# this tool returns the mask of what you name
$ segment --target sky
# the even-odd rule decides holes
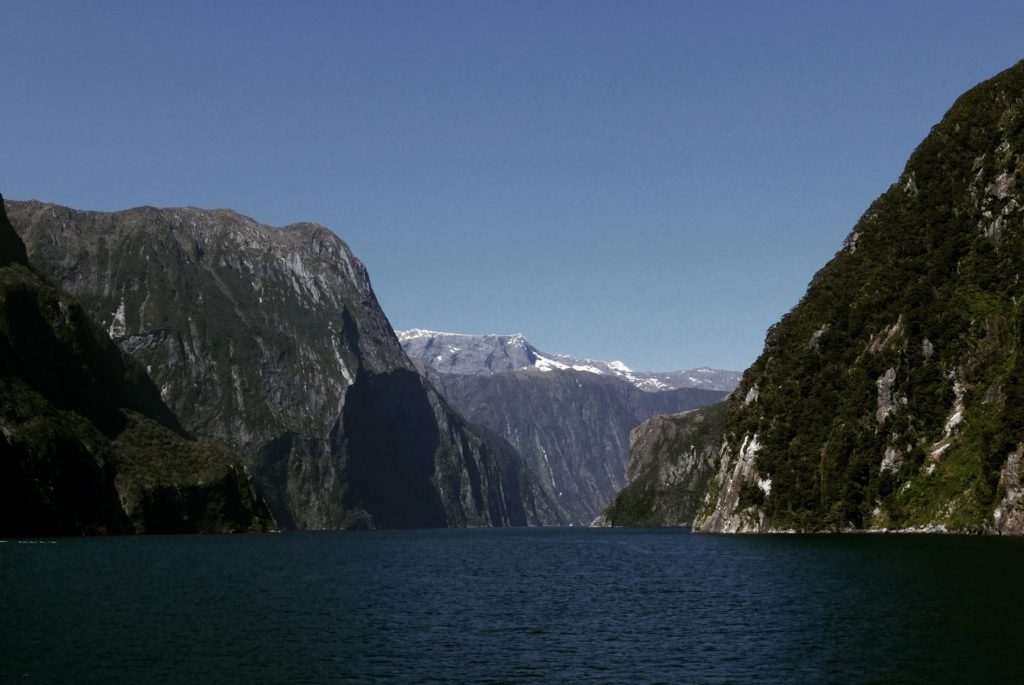
[[[0,193],[11,199],[36,199],[84,209],[117,210],[141,205],[229,207],[270,225],[316,220],[340,235],[367,266],[379,301],[396,330],[415,327],[465,333],[523,333],[537,348],[654,371],[705,366],[743,370],[760,354],[766,329],[797,303],[814,273],[830,259],[869,204],[899,177],[908,156],[961,93],[1024,58],[1024,2],[967,2],[489,1],[317,2],[67,2],[0,0]]]

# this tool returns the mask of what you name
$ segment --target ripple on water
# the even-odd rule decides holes
[[[1023,591],[1024,540],[914,536],[694,536],[683,530],[603,530],[533,529],[74,539],[4,546],[0,554],[0,580],[3,584],[0,679],[27,675],[29,680],[248,680],[301,682],[518,683],[577,682],[912,682],[1016,679],[1016,627]]]

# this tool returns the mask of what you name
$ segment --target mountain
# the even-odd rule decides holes
[[[567,518],[575,524],[589,524],[624,485],[631,430],[649,417],[691,409],[721,401],[725,392],[695,388],[686,388],[656,392],[646,392],[619,378],[571,370],[544,371],[531,369],[488,375],[444,374],[431,373],[430,378],[448,401],[466,418],[499,434],[517,448],[545,490],[563,509]]]
[[[591,524],[596,527],[653,527],[690,525],[702,504],[712,477],[715,473],[728,409],[727,401],[702,408],[669,416],[654,416],[630,432],[630,456],[626,474],[626,485]]]
[[[835,257],[814,276],[802,300],[767,333],[764,349],[729,400],[715,473],[693,527],[700,531],[739,532],[911,529],[959,532],[1024,533],[1024,493],[1021,462],[1024,447],[1024,283],[1019,275],[1024,264],[1024,184],[1024,61],[964,94],[912,154],[900,178],[870,206]]]
[[[120,347],[146,368],[160,389],[160,395],[191,433],[226,443],[241,454],[281,526],[298,528],[405,527],[557,523],[562,520],[514,449],[496,437],[470,429],[424,379],[404,353],[374,295],[365,268],[341,239],[322,226],[305,222],[275,229],[229,210],[137,208],[114,213],[86,212],[38,202],[7,202],[8,211],[35,264],[51,280],[75,295]]]
[[[581,360],[567,355],[542,353],[521,335],[464,335],[415,329],[397,334],[408,356],[425,368],[433,383],[463,416],[505,438],[519,451],[545,491],[558,504],[567,520],[577,524],[589,524],[624,485],[631,429],[654,415],[680,412],[720,401],[740,378],[735,372],[706,369],[660,373],[634,372],[622,363]]]
[[[0,537],[26,537],[112,533],[162,533],[221,532],[274,529],[274,522],[262,501],[255,494],[240,458],[221,446],[196,442],[182,428],[147,375],[94,324],[76,300],[45,281],[29,264],[25,247],[8,220],[0,198]]]
[[[535,368],[542,371],[571,370],[623,379],[644,391],[659,391],[689,388],[730,391],[738,385],[741,376],[737,372],[703,367],[695,369],[664,372],[636,372],[620,361],[609,362],[581,359],[566,355],[541,352],[522,335],[469,335],[413,329],[397,333],[405,351],[411,358],[440,373],[468,375],[487,375],[500,372]]]

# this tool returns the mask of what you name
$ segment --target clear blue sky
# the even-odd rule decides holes
[[[366,264],[381,304],[396,329],[418,327],[463,332],[522,332],[543,350],[624,362],[638,369],[657,370],[706,365],[742,370],[760,353],[766,328],[797,302],[814,272],[830,258],[869,203],[896,179],[910,153],[961,92],[1024,58],[1024,3],[1016,2],[513,2],[61,2],[0,0],[0,193],[90,209],[115,210],[139,205],[229,207],[276,226],[307,219],[324,223],[345,239]]]

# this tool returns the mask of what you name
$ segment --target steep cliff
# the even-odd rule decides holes
[[[578,524],[588,524],[622,487],[629,453],[629,436],[632,429],[651,416],[696,408],[720,401],[725,392],[692,388],[646,392],[617,377],[571,370],[542,370],[532,369],[488,375],[431,374],[431,378],[450,403],[468,419],[501,435],[519,451],[548,494],[561,506],[569,520]]]
[[[591,524],[597,527],[629,526],[637,527],[685,526],[691,524],[704,499],[709,482],[715,473],[728,407],[724,401],[710,406],[674,415],[652,417],[630,432],[629,462],[626,473],[626,485]]]
[[[802,301],[768,332],[763,353],[745,375],[730,403],[719,468],[695,528],[707,531],[830,530],[905,528],[974,532],[1024,533],[1024,504],[1020,464],[1024,443],[1024,286],[1019,274],[1024,264],[1024,62],[963,94],[912,155],[898,181],[868,209],[838,254],[813,279]]]
[[[185,433],[146,374],[97,327],[74,299],[46,282],[29,266],[25,249],[0,205],[0,537],[146,532],[160,533],[265,530],[275,527],[264,503],[257,497],[238,457],[221,446],[198,443]]]
[[[138,208],[116,213],[84,212],[37,202],[8,202],[8,211],[38,269],[77,297],[123,349],[147,368],[163,398],[190,432],[228,444],[241,453],[281,525],[302,528],[510,525],[560,521],[556,512],[511,448],[476,436],[419,375],[402,350],[373,293],[366,270],[345,243],[323,226],[305,223],[272,228],[228,210]]]

